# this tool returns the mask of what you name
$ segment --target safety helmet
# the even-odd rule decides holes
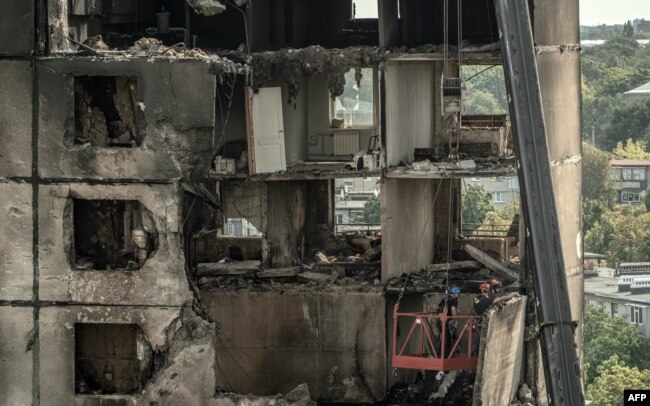
[[[482,282],[480,286],[480,291],[483,292],[489,292],[490,290],[490,284],[487,282]]]
[[[501,287],[502,284],[499,278],[497,277],[493,277],[489,282],[491,286],[496,287]]]
[[[454,286],[450,288],[449,292],[454,295],[459,295],[461,292],[461,288],[456,286]]]

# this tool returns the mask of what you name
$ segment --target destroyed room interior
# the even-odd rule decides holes
[[[1,227],[0,276],[0,405],[180,405],[319,404],[544,405],[555,391],[544,368],[544,335],[533,330],[540,325],[538,278],[534,271],[539,249],[530,236],[539,220],[530,204],[528,164],[522,153],[529,131],[517,125],[519,108],[509,83],[519,86],[502,33],[511,11],[481,0],[6,0],[0,18],[0,138],[0,190],[4,198]],[[580,160],[565,159],[581,155],[578,3],[570,0],[517,1],[530,26],[532,60],[547,138],[552,202],[558,202],[557,226],[572,320],[582,320]],[[511,109],[479,112],[465,110],[473,76],[492,68],[505,71],[498,84]],[[472,220],[473,190],[482,187],[503,217]],[[472,311],[486,281],[501,281],[488,295],[496,302],[482,315]],[[460,288],[453,318],[439,316],[453,288]],[[581,324],[576,330],[576,345],[581,348]]]

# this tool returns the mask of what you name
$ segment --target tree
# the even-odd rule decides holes
[[[381,224],[380,217],[380,200],[377,196],[372,196],[365,202],[364,206],[364,210],[363,219],[366,224]]]
[[[599,220],[595,222],[591,229],[585,231],[585,251],[604,253],[612,263],[616,261],[639,262],[646,260],[650,255],[650,213],[646,211],[644,205],[635,206],[629,205],[616,206],[612,209],[606,209]]]
[[[650,153],[646,152],[647,142],[640,140],[635,141],[628,137],[625,147],[622,142],[618,142],[616,147],[613,151],[613,156],[617,159],[630,159],[645,160],[650,159]]]
[[[611,175],[610,156],[606,153],[595,148],[583,142],[583,178],[582,189],[583,199],[588,200],[602,200],[609,206],[616,200],[616,192]]]
[[[613,355],[598,366],[598,377],[594,380],[593,384],[589,385],[587,391],[587,398],[592,401],[591,406],[624,406],[624,389],[645,389],[650,387],[650,370],[644,369],[640,370],[636,368],[627,366],[625,362],[621,361],[617,355]]]
[[[462,223],[470,225],[469,228],[474,229],[485,220],[487,213],[494,211],[494,207],[491,201],[491,194],[485,191],[482,185],[470,185],[465,192],[462,198]]]
[[[632,24],[630,20],[626,21],[623,27],[622,35],[627,38],[633,38],[634,36],[634,30]]]
[[[585,309],[584,326],[584,350],[585,362],[587,366],[587,383],[596,382],[601,375],[599,366],[613,355],[630,366],[645,369],[650,368],[650,343],[638,332],[635,327],[622,317],[610,317],[602,308],[588,305]]]

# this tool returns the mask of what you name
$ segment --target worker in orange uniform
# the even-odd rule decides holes
[[[498,297],[496,297],[493,292],[491,282],[485,282],[480,285],[480,295],[475,298],[472,312],[477,318],[473,326],[473,347],[472,352],[478,354],[479,346],[481,321],[483,314],[488,310],[490,306],[507,301],[514,297],[512,294]]]
[[[492,297],[496,297],[496,295],[500,292],[502,288],[502,284],[500,279],[498,277],[494,277],[489,281],[490,287],[490,294]]]

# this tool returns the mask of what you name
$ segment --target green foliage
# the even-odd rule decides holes
[[[633,206],[629,205],[619,205],[610,210],[605,210],[600,219],[595,222],[590,230],[585,230],[585,251],[602,253],[607,255],[608,259],[612,263],[616,261],[627,262],[639,262],[647,260],[650,256],[650,213],[646,210],[644,205]]]
[[[650,153],[646,152],[647,142],[640,140],[635,141],[630,138],[628,138],[624,147],[623,142],[618,142],[616,147],[613,151],[613,156],[617,159],[640,160],[645,160],[650,159]]]
[[[628,138],[650,140],[650,100],[630,100],[623,97],[623,93],[646,83],[650,77],[650,47],[641,47],[633,37],[620,35],[609,38],[603,45],[584,49],[582,53],[583,137],[590,141],[593,128],[597,145],[604,149],[612,150],[619,141],[624,141]]]
[[[504,74],[502,66],[488,67],[481,65],[468,65],[462,67],[462,74],[466,79],[467,95],[467,99],[465,103],[465,114],[505,114],[508,112],[507,97]]]
[[[633,38],[634,36],[634,30],[632,24],[633,23],[629,20],[627,21],[626,21],[623,27],[622,35],[627,38]]]
[[[607,25],[603,24],[596,26],[580,26],[580,35],[581,39],[586,40],[604,40],[618,36],[622,30],[622,25]]]
[[[499,235],[507,236],[508,226],[512,224],[515,215],[519,213],[519,202],[512,202],[502,208],[496,208],[486,214],[483,224],[478,230],[487,232],[492,231]],[[490,226],[502,226],[495,228]]]
[[[364,206],[363,221],[367,224],[380,224],[380,199],[375,196],[371,196],[366,202]]]
[[[483,223],[488,213],[495,210],[491,200],[491,194],[486,192],[482,185],[470,185],[464,193],[462,197],[462,220],[464,224],[479,224]]]
[[[585,143],[583,146],[583,178],[582,189],[583,199],[588,200],[601,200],[605,202],[606,206],[611,206],[614,202],[616,198],[616,193],[610,171],[610,156],[606,153],[595,148]]]
[[[627,366],[625,362],[621,361],[618,356],[614,355],[598,366],[598,376],[593,383],[589,386],[586,394],[588,399],[592,400],[591,406],[624,406],[624,389],[645,389],[650,387],[650,370],[645,369],[641,370],[636,368]]]
[[[606,148],[611,148],[619,142],[623,142],[630,138],[634,140],[650,140],[650,100],[638,100],[614,107],[609,123],[605,128],[604,136],[605,138],[598,144]]]
[[[584,327],[584,353],[588,383],[596,383],[602,375],[601,365],[614,355],[628,365],[642,369],[650,369],[650,342],[637,331],[634,325],[630,324],[627,319],[620,317],[610,317],[601,307],[587,306],[585,310]]]

